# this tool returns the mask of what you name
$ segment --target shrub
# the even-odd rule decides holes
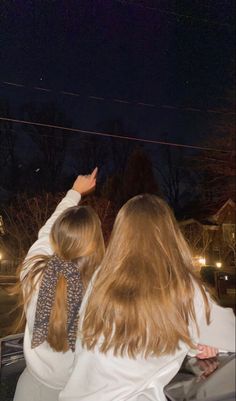
[[[200,275],[203,282],[211,286],[215,286],[215,273],[219,270],[216,267],[212,266],[205,266],[201,268]]]

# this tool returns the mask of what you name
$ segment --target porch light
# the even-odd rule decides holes
[[[203,257],[199,257],[198,261],[200,265],[205,266],[206,264],[206,259]]]

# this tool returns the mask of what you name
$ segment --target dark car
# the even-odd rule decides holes
[[[235,387],[235,354],[225,353],[221,353],[215,358],[204,360],[199,360],[195,358],[186,357],[179,372],[165,388],[166,397],[170,401],[234,401],[236,396]],[[14,396],[15,389],[18,378],[24,369],[25,365],[23,350],[23,333],[12,335],[0,339],[0,362],[1,366],[0,373],[0,401],[12,401]],[[139,401],[149,401],[149,398],[144,397]]]
[[[10,335],[0,339],[0,401],[12,401],[14,394],[16,385],[18,378],[24,369],[25,367],[25,363],[23,351],[23,333],[20,334]]]

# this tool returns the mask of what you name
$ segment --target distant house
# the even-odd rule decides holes
[[[192,249],[193,253],[196,258],[201,258],[203,264],[214,265],[221,263],[228,266],[236,266],[235,233],[236,203],[229,198],[213,215],[208,216],[204,216],[203,212],[200,219],[196,217],[181,221],[179,224],[182,231],[189,244]]]

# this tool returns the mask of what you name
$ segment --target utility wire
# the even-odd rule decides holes
[[[104,132],[93,131],[67,127],[56,125],[30,121],[10,118],[0,116],[0,120],[7,122],[18,123],[31,126],[38,126],[46,128],[51,128],[58,129],[70,132],[78,133],[88,135],[100,136],[105,137],[110,137],[115,139],[128,140],[138,142],[170,146],[174,147],[200,150],[216,152],[227,153],[232,153],[232,151],[208,147],[199,146],[195,145],[190,145],[171,142],[141,138],[119,134],[115,134]]]
[[[225,111],[214,109],[205,109],[189,106],[182,106],[166,104],[159,104],[149,103],[141,101],[129,101],[125,99],[113,98],[107,98],[93,95],[87,96],[82,95],[79,93],[68,91],[58,90],[60,91],[55,91],[51,89],[43,87],[33,86],[35,87],[29,87],[23,84],[7,81],[1,81],[5,85],[28,89],[49,93],[50,92],[56,92],[62,95],[74,97],[85,97],[89,100],[101,102],[104,101],[111,101],[115,103],[126,104],[134,106],[144,107],[151,108],[160,108],[172,110],[177,110],[181,112],[189,112],[208,113],[215,114],[232,115],[236,115],[236,112],[232,111]]]

